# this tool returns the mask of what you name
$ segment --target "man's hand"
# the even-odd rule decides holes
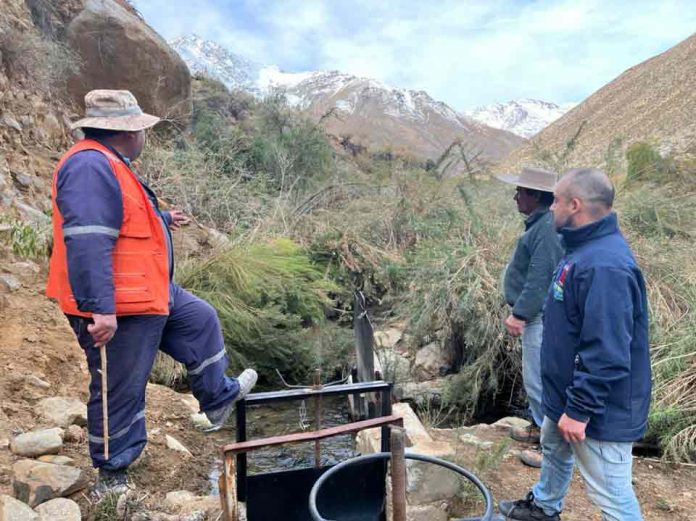
[[[559,420],[558,425],[559,430],[566,442],[571,443],[577,443],[582,442],[585,438],[585,430],[588,423],[575,420],[571,418],[564,413]]]
[[[510,335],[514,337],[518,337],[523,334],[526,323],[525,321],[517,318],[513,315],[510,315],[504,322],[506,328]]]
[[[190,220],[184,213],[183,211],[179,210],[170,210],[171,222],[170,227],[174,229],[180,228],[180,226],[188,224]]]
[[[101,315],[103,314],[93,314],[92,318],[94,323],[87,326],[88,331],[92,336],[95,343],[95,347],[99,347],[108,343],[113,337],[117,329],[117,318],[115,314]]]

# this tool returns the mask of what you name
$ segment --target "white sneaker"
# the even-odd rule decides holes
[[[246,397],[254,387],[258,379],[258,375],[254,369],[245,369],[237,378],[240,388],[238,394],[230,401],[218,409],[211,411],[206,411],[205,414],[212,425],[208,428],[204,429],[204,432],[214,432],[220,430],[224,425],[234,409],[236,402]]]

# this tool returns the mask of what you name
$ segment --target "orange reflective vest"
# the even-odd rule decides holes
[[[46,291],[48,297],[57,299],[63,313],[88,317],[92,313],[79,311],[69,283],[67,256],[63,233],[63,219],[56,202],[58,172],[67,159],[79,152],[86,150],[96,150],[105,155],[120,186],[123,203],[123,219],[112,255],[112,268],[115,293],[116,315],[169,315],[169,273],[167,244],[160,218],[152,206],[142,186],[133,171],[121,159],[105,146],[94,140],[82,140],[74,145],[60,160],[53,173],[52,202],[53,248],[50,260],[48,281]]]

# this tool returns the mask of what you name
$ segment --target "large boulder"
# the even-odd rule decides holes
[[[92,89],[126,89],[134,93],[144,111],[165,118],[172,119],[184,124],[189,121],[192,109],[190,73],[185,63],[163,38],[150,27],[134,12],[115,0],[84,0],[82,9],[78,10],[66,26],[66,42],[80,57],[82,64],[81,71],[68,79],[68,92],[77,104],[82,107],[85,94]]]
[[[414,377],[421,382],[445,375],[451,366],[451,361],[449,356],[438,340],[420,348],[417,352],[412,370]]]
[[[14,493],[17,498],[33,507],[55,498],[67,496],[86,487],[89,482],[89,475],[83,470],[73,467],[24,459],[17,462],[13,465],[14,480],[13,485]]]
[[[10,496],[4,495],[0,495],[0,521],[37,521],[39,517],[30,507]]]

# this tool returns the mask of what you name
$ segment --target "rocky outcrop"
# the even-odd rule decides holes
[[[82,67],[79,73],[72,76],[68,81],[68,91],[75,102],[82,107],[85,94],[90,90],[98,88],[126,89],[132,91],[145,111],[156,115],[183,123],[189,120],[191,112],[190,74],[186,65],[176,52],[171,49],[166,41],[133,12],[114,0],[86,0],[82,9],[77,11],[66,27],[66,39],[69,45],[81,58]]]

